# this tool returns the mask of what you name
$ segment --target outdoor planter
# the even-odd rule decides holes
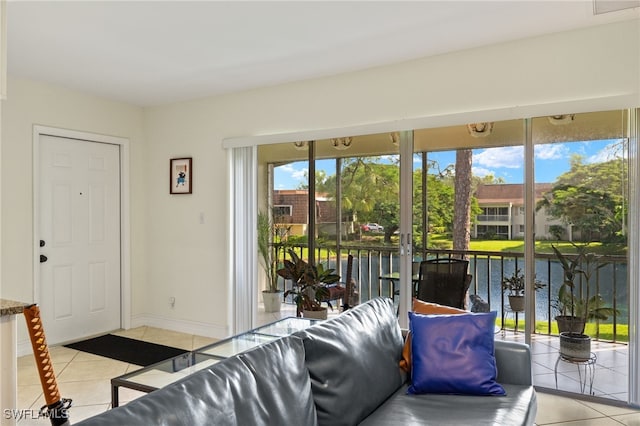
[[[502,281],[502,289],[508,291],[509,306],[512,312],[525,312],[525,300],[524,296],[525,292],[525,277],[521,269],[516,266],[516,268],[510,277],[504,277]],[[545,284],[534,278],[534,288],[536,291],[544,287]]]
[[[564,332],[560,334],[560,354],[564,357],[573,360],[586,361],[590,359],[591,350],[590,349],[591,338],[587,335],[579,333]]]
[[[515,312],[523,312],[525,309],[525,303],[524,296],[516,295],[509,295],[508,297],[511,310]]]
[[[280,246],[276,244],[271,244],[279,234],[279,228],[266,213],[259,212],[257,221],[258,225],[258,236],[257,240],[258,246],[258,252],[262,260],[261,265],[264,269],[267,281],[267,287],[263,292],[263,300],[265,312],[268,313],[280,312],[283,299],[283,291],[279,290],[278,285],[278,276],[277,272],[279,261],[279,254]]]
[[[303,316],[304,318],[313,319],[326,320],[328,317],[328,312],[327,308],[323,307],[318,310],[303,310]]]
[[[558,327],[558,332],[561,333],[566,332],[571,333],[575,333],[579,334],[583,333],[585,325],[585,320],[582,318],[569,315],[560,315],[555,317]]]
[[[284,259],[282,268],[277,270],[277,274],[285,279],[292,281],[292,288],[284,293],[284,297],[292,296],[293,300],[296,305],[296,316],[304,315],[305,318],[323,319],[327,319],[327,308],[321,306],[321,302],[326,301],[330,307],[330,292],[327,285],[334,284],[340,280],[340,276],[334,273],[335,269],[326,267],[322,264],[313,265],[300,258],[291,248],[289,252],[291,260]]]
[[[283,291],[273,292],[266,290],[262,292],[265,312],[270,313],[276,312],[280,312],[281,309],[281,305],[283,297]]]

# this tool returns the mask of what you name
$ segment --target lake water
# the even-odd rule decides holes
[[[509,277],[514,272],[516,265],[515,259],[492,259],[480,258],[475,261],[471,259],[469,266],[469,272],[473,277],[469,294],[477,294],[490,304],[492,310],[496,310],[501,316],[503,303],[508,306],[507,294],[502,292],[501,281],[503,276]],[[600,269],[597,276],[592,277],[590,294],[600,293],[609,306],[613,306],[614,297],[616,302],[616,307],[620,313],[617,318],[618,323],[628,323],[627,278],[627,263],[618,263],[607,265]],[[382,257],[380,266],[378,257],[354,259],[353,275],[359,282],[363,300],[373,297],[390,295],[389,287],[387,281],[380,282],[379,276],[399,269],[397,255],[389,262],[389,257]],[[536,261],[536,278],[546,286],[536,292],[536,321],[545,320],[558,314],[553,308],[549,308],[550,304],[556,296],[563,279],[563,271],[559,261],[542,259]],[[346,270],[346,260],[342,260],[342,267],[343,275]],[[518,265],[522,270],[523,260],[518,258]]]

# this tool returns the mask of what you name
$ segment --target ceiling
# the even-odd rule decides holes
[[[287,2],[157,1],[50,1],[7,0],[7,60],[9,75],[47,82],[108,98],[142,106],[159,105],[353,71],[516,39],[624,20],[638,18],[639,8],[594,15],[593,2],[580,0],[560,1],[481,1],[367,2],[291,1]],[[617,2],[639,6],[639,0]]]

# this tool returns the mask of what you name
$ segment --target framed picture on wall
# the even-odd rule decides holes
[[[176,158],[170,160],[170,194],[192,194],[192,158]]]

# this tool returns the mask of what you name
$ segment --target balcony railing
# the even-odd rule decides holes
[[[510,216],[508,215],[477,215],[477,221],[480,222],[509,222],[510,220]]]
[[[316,248],[316,262],[322,262],[337,270],[342,277],[346,276],[347,254],[354,255],[352,276],[356,281],[362,302],[380,296],[394,297],[392,283],[379,277],[399,270],[398,247],[369,246],[363,245],[344,247],[337,254],[335,246],[323,245]],[[427,250],[426,258],[457,257],[464,256],[469,259],[469,273],[473,276],[469,293],[477,295],[490,304],[491,310],[497,311],[503,328],[509,311],[507,294],[502,290],[502,279],[512,274],[517,267],[524,271],[524,254],[515,252],[493,252],[438,250]],[[596,321],[590,332],[593,338],[617,342],[627,342],[628,310],[627,283],[627,260],[625,256],[604,256],[600,259],[607,264],[592,277],[591,291],[601,295],[607,306],[614,308],[617,312],[605,321]],[[552,254],[536,254],[536,279],[546,285],[536,292],[536,311],[526,319],[533,317],[536,325],[536,333],[547,334],[555,334],[554,319],[558,313],[554,307],[556,297],[564,276],[561,265]],[[307,246],[297,245],[292,248],[302,257]]]

